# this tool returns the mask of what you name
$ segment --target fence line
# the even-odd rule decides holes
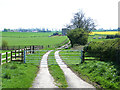
[[[31,46],[28,48],[26,48],[26,45],[24,49],[18,49],[16,50],[15,48],[15,51],[8,52],[2,53],[0,55],[0,65],[1,65],[8,62],[13,61],[24,61],[24,52],[23,52],[25,49],[27,54],[32,53],[34,53],[35,47],[36,46]],[[20,60],[15,60],[18,58],[23,58]],[[5,58],[2,58],[2,55],[5,55]],[[4,60],[7,60],[5,62],[1,62]],[[12,55],[7,55],[10,54]],[[13,54],[14,52],[14,56]],[[42,45],[42,47],[43,47],[43,46]],[[21,56],[20,57],[20,55],[21,55]],[[13,59],[14,58],[16,59]],[[9,59],[10,59],[10,60],[9,61]]]
[[[85,60],[101,60],[101,57],[97,56],[87,56],[85,55],[85,51],[83,50],[81,50],[81,62],[82,64]],[[85,59],[85,57],[95,57],[95,59]],[[96,57],[97,57],[97,58],[96,59]],[[100,59],[98,59],[98,58],[99,58]]]

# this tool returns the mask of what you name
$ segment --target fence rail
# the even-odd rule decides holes
[[[1,61],[0,65],[11,61],[20,61],[25,63],[25,54],[28,55],[34,53],[35,56],[35,52],[38,50],[35,50],[35,46],[31,46],[28,48],[25,47],[24,49],[14,50],[16,51],[7,52],[0,54],[0,63]],[[81,50],[80,52],[82,53],[77,53],[78,52],[80,51],[76,51],[76,53],[77,54],[73,54],[72,56],[72,53],[74,51],[75,53],[75,50],[73,50],[73,51],[72,50],[68,53],[68,52],[67,50],[65,54],[64,52],[64,55],[62,56],[67,58],[69,56],[64,56],[66,54],[70,54],[71,54],[71,60],[73,56],[74,57],[78,55],[81,59],[81,63],[82,63],[86,60],[100,60],[102,59],[98,56],[97,56],[89,55],[91,56],[85,55],[85,51]],[[88,57],[95,57],[93,58],[89,59],[91,58],[85,58]],[[3,55],[5,55],[5,58],[2,58]],[[42,51],[44,51],[43,49]],[[32,56],[31,57],[32,59]]]
[[[24,49],[18,49],[13,51],[2,53],[0,55],[1,56],[0,61],[0,65],[1,65],[8,62],[13,61],[22,61],[23,63],[24,59],[24,53],[25,49],[27,52],[25,53],[29,54],[34,53],[35,47],[36,46],[31,46],[28,48],[26,48],[26,45]],[[5,58],[2,58],[3,55],[5,55]],[[9,54],[10,54],[10,55],[9,56]],[[4,62],[3,63],[3,61],[4,61]]]
[[[101,57],[97,56],[91,56],[93,55],[87,56],[85,55],[85,51],[83,50],[81,50],[81,63],[82,63],[86,60],[97,60],[101,60]],[[94,59],[93,58],[91,59],[90,58],[88,59],[84,58],[86,57],[94,57]]]

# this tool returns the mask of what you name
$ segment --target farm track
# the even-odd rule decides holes
[[[45,54],[43,55],[40,66],[40,69],[36,77],[34,82],[33,83],[32,89],[33,88],[57,88],[59,87],[55,86],[54,80],[52,76],[50,74],[48,69],[47,58],[50,53],[52,50],[49,51]],[[84,81],[80,78],[67,67],[67,66],[62,60],[59,55],[59,51],[56,51],[54,54],[56,61],[60,67],[63,71],[66,78],[68,84],[68,88],[92,88],[90,89],[95,90],[95,87],[91,85]]]
[[[32,89],[33,88],[57,88],[57,86],[55,86],[53,77],[50,75],[48,68],[47,60],[49,53],[53,50],[49,51],[45,54],[43,56],[41,60],[40,69],[38,72],[37,77],[36,77],[34,82],[33,83]]]
[[[59,51],[56,51],[55,53],[55,57],[56,61],[60,67],[63,71],[65,75],[68,85],[68,88],[90,88],[95,89],[95,87],[91,85],[84,81],[72,72],[62,60],[59,55]]]

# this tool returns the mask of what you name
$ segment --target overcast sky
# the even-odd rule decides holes
[[[65,25],[70,23],[70,22],[73,17],[74,13],[75,13],[80,9],[82,9],[86,16],[86,17],[90,17],[95,20],[96,24],[98,25],[97,28],[98,30],[98,28],[111,29],[109,28],[113,29],[118,27],[118,1],[120,0],[0,0],[0,30],[2,30],[4,28],[43,28],[55,28],[59,29],[64,28]]]

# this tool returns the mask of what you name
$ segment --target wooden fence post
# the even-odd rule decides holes
[[[24,49],[24,63],[26,63],[26,57],[25,59],[26,55],[26,51]]]
[[[16,58],[16,49],[15,51],[15,60]]]
[[[44,48],[42,44],[42,50]]]
[[[8,52],[6,52],[6,64],[8,61]]]
[[[31,45],[30,47],[30,54],[31,52]]]
[[[49,44],[48,47],[49,49]]]
[[[24,61],[23,58],[24,60],[23,54],[23,50],[22,53],[22,61]]]
[[[1,59],[3,58],[1,57],[2,55],[0,52],[0,66],[2,61]]]
[[[11,62],[12,60],[12,50],[11,52]]]
[[[26,46],[25,45],[26,48],[25,49],[27,54],[27,50],[28,50]]]
[[[84,50],[81,50],[81,63],[85,62],[84,61],[84,52],[85,54]]]
[[[25,51],[26,49],[26,45],[24,49]]]
[[[33,54],[34,52],[34,45],[33,47]]]
[[[84,56],[85,52],[83,49],[83,61],[84,63],[85,54]]]

